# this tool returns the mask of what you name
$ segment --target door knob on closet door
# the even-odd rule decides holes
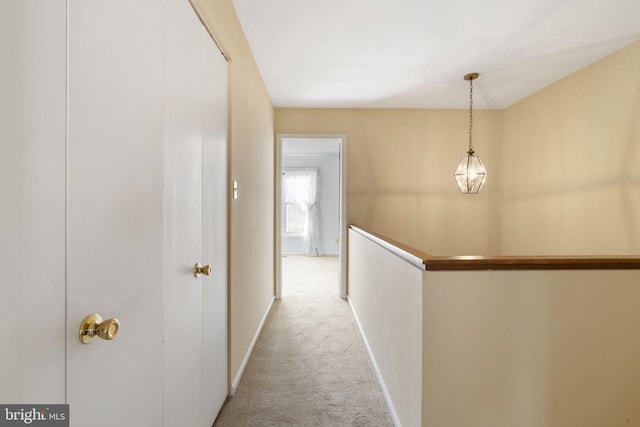
[[[79,339],[84,344],[89,344],[94,341],[96,337],[99,337],[106,340],[110,340],[114,339],[118,332],[119,328],[119,321],[116,319],[103,320],[100,315],[95,314],[91,314],[84,319],[79,330]]]
[[[202,274],[208,276],[210,275],[212,271],[212,267],[209,265],[202,266],[198,263],[196,263],[194,267],[193,273],[196,278],[197,278]]]

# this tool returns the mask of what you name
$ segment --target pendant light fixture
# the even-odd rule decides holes
[[[464,80],[469,81],[470,94],[469,115],[469,139],[467,155],[462,158],[458,165],[454,175],[460,191],[464,194],[477,194],[480,190],[486,181],[487,173],[479,157],[475,155],[472,143],[473,111],[473,80],[478,79],[479,73],[471,73],[464,76]]]

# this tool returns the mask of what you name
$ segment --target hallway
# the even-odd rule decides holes
[[[348,304],[337,297],[339,264],[337,257],[318,257],[289,256],[282,259],[283,270],[283,299],[275,301],[235,395],[226,402],[214,426],[393,426],[392,422],[374,374],[372,366]]]

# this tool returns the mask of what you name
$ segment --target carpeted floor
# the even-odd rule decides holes
[[[283,257],[283,299],[275,302],[236,392],[224,405],[214,426],[393,426],[370,361],[347,302],[338,298],[338,257]]]

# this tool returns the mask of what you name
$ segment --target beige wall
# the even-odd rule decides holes
[[[232,380],[236,377],[274,293],[274,261],[273,257],[274,237],[273,227],[274,207],[274,148],[273,107],[233,7],[231,0],[193,0],[207,26],[230,59],[229,75],[230,83],[230,182],[235,179],[239,185],[239,198],[230,202],[230,267],[230,373]]]
[[[636,270],[600,270],[596,271],[460,271],[425,272],[423,289],[422,374],[423,426],[462,427],[591,427],[637,425],[640,418],[640,368],[638,364],[640,349],[637,327],[640,317],[640,272]]]
[[[468,144],[468,111],[460,110],[373,109],[276,109],[275,118],[276,133],[347,133],[347,221],[433,254],[476,254],[497,253],[500,233],[498,184],[500,180],[499,160],[502,131],[502,114],[498,111],[474,111],[474,145],[490,174],[482,193],[478,195],[461,195],[453,178],[453,173]]]
[[[640,254],[640,41],[550,86],[512,106],[504,111],[502,186],[503,252],[513,254]]]

